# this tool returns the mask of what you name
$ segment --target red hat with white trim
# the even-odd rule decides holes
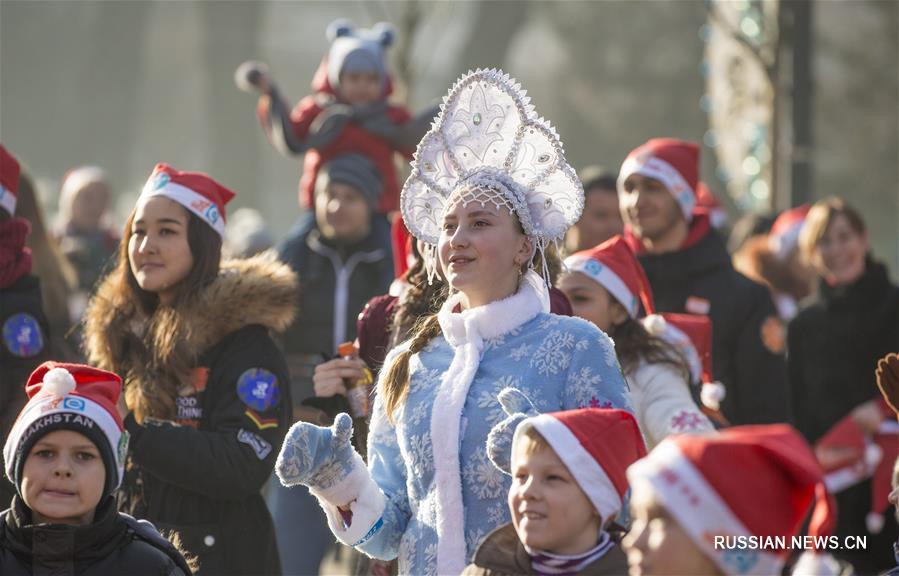
[[[835,503],[825,487],[823,473],[811,449],[799,433],[788,424],[734,427],[715,435],[701,436],[672,436],[663,441],[645,458],[629,467],[627,477],[633,487],[641,483],[648,488],[694,542],[726,574],[779,574],[790,553],[791,536],[797,535],[810,508],[814,504],[808,532],[811,537],[828,536],[835,523]],[[786,546],[769,545],[747,550],[727,545],[727,539],[732,537],[785,538]],[[800,562],[816,561],[801,558]]]
[[[692,221],[694,209],[697,203],[697,196],[700,150],[696,143],[670,138],[654,138],[633,150],[626,158],[619,173],[618,184],[619,192],[624,193],[624,183],[630,175],[637,174],[660,181],[676,199],[686,220]]]
[[[31,449],[40,438],[55,430],[73,430],[86,436],[97,446],[106,469],[106,481],[103,496],[112,493],[121,483],[128,444],[128,434],[116,407],[122,387],[122,381],[116,374],[85,365],[61,363],[49,361],[42,364],[32,373],[26,385],[26,390],[29,400],[19,415],[8,436],[3,451],[6,475],[14,484],[20,495],[22,476],[25,461]]]
[[[641,301],[646,314],[653,314],[654,308],[651,288],[643,269],[632,250],[621,236],[614,236],[596,247],[576,253],[565,259],[565,264],[569,271],[583,273],[600,284],[618,301],[623,305],[632,318],[638,318]]]
[[[631,413],[617,409],[584,408],[573,410],[542,414],[525,419],[515,429],[512,448],[514,454],[516,444],[528,428],[533,427],[545,439],[565,465],[596,509],[605,523],[613,519],[621,509],[624,496],[628,489],[628,483],[625,475],[627,467],[646,455],[645,444],[637,422]]]
[[[0,143],[0,208],[6,209],[10,215],[15,214],[15,209],[17,201],[18,187],[20,172],[20,165],[16,158]]]
[[[718,230],[727,224],[728,218],[728,214],[725,207],[706,184],[700,180],[697,184],[696,192],[697,202],[693,212],[698,213],[704,213],[708,214],[711,225]]]
[[[220,184],[204,173],[179,171],[164,163],[159,163],[154,169],[143,189],[140,198],[163,196],[179,203],[213,228],[220,236],[224,236],[225,222],[225,206],[236,194]]]
[[[781,261],[785,260],[790,253],[798,244],[800,234],[811,206],[809,203],[783,211],[776,219],[768,235],[769,248]]]

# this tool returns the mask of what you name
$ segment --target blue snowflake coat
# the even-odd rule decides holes
[[[458,550],[465,549],[465,557],[439,561],[442,571],[469,563],[480,541],[494,529],[511,521],[506,499],[512,480],[490,464],[485,447],[489,429],[506,417],[496,397],[503,388],[513,386],[526,394],[541,413],[590,406],[622,408],[632,411],[629,395],[610,339],[591,324],[580,319],[540,313],[507,333],[483,341],[477,366],[460,413],[454,415],[452,406],[435,406],[443,377],[450,367],[456,349],[441,335],[409,359],[410,385],[404,407],[396,412],[395,426],[389,422],[379,397],[375,402],[369,437],[369,469],[375,482],[387,498],[380,529],[368,540],[357,547],[365,553],[385,560],[398,557],[401,574],[438,574],[438,527],[455,519],[464,529],[464,543],[458,542]],[[437,466],[456,467],[461,474],[461,508],[446,510],[445,497],[438,496]],[[432,434],[434,416],[451,424],[456,418],[459,424],[459,448],[440,449]],[[399,350],[394,350],[385,361],[389,365]],[[456,539],[452,532],[443,539]]]

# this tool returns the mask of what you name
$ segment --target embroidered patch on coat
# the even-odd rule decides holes
[[[243,429],[240,429],[237,436],[239,441],[251,447],[259,460],[263,460],[272,452],[272,447],[269,443],[259,436]]]
[[[201,367],[196,367],[191,370],[191,382],[196,392],[201,392],[205,390],[207,384],[209,373],[209,367],[199,366]]]
[[[249,408],[245,410],[245,415],[255,424],[257,428],[261,430],[273,428],[277,428],[279,424],[278,418],[265,418]]]
[[[781,321],[778,317],[771,315],[766,318],[761,325],[760,334],[762,342],[767,349],[774,354],[780,354],[784,352],[785,344],[785,337],[783,325]]]
[[[38,321],[32,316],[26,313],[19,313],[8,318],[3,324],[2,333],[4,345],[14,355],[20,357],[31,357],[36,355],[44,349],[44,338]]]
[[[199,428],[200,423],[203,415],[203,407],[197,395],[190,395],[186,396],[180,396],[176,397],[177,414],[176,421],[179,424],[195,428]]]
[[[685,303],[685,309],[688,313],[700,315],[709,315],[711,304],[709,300],[695,296],[689,296]]]
[[[279,403],[281,394],[277,377],[267,370],[260,368],[251,368],[240,375],[237,382],[237,392],[240,399],[252,409],[258,412],[264,412]]]

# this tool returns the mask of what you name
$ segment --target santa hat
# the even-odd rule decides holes
[[[801,529],[810,506],[814,505],[808,529],[809,536],[828,536],[835,522],[835,503],[825,487],[823,473],[810,448],[797,431],[788,424],[734,427],[710,436],[672,436],[663,441],[645,458],[628,468],[627,477],[632,486],[639,483],[648,488],[694,542],[726,574],[779,574],[789,556],[789,546],[779,549],[761,549],[738,553],[734,547],[715,546],[715,537],[785,537],[788,542]],[[815,559],[799,559],[807,567]]]
[[[106,469],[106,482],[103,494],[108,495],[121,484],[129,438],[116,407],[123,383],[116,374],[84,365],[61,363],[49,361],[42,364],[32,373],[26,385],[26,392],[29,399],[13,426],[6,441],[3,452],[6,474],[20,493],[24,463],[31,449],[40,438],[55,430],[73,430],[86,436],[97,446]]]
[[[687,361],[693,382],[700,384],[700,400],[705,414],[719,424],[726,425],[727,421],[720,412],[720,405],[726,395],[726,389],[722,383],[714,380],[712,372],[712,335],[713,327],[709,317],[702,315],[672,313],[651,314],[642,320],[644,326],[649,333],[664,340],[676,348]]]
[[[800,234],[811,206],[810,204],[806,204],[784,211],[776,218],[768,235],[769,247],[779,260],[784,261],[798,244]]]
[[[401,217],[396,217],[391,224],[391,236],[395,279],[403,277],[407,270],[413,266],[416,258],[412,248],[415,238],[410,234]]]
[[[696,213],[706,213],[712,226],[716,229],[720,229],[726,225],[728,220],[728,215],[724,206],[720,201],[703,181],[698,181],[696,192],[696,206],[693,211]]]
[[[20,165],[14,156],[8,152],[4,146],[0,143],[0,208],[6,209],[10,215],[14,215],[17,201],[18,187],[20,172]]]
[[[225,224],[225,205],[236,195],[232,191],[221,185],[204,173],[179,171],[164,163],[156,165],[141,193],[140,198],[160,196],[166,197],[182,205],[214,229],[220,236],[224,236]]]
[[[576,253],[565,259],[565,264],[569,271],[583,273],[600,284],[618,301],[623,305],[633,319],[639,316],[641,301],[646,314],[652,314],[654,310],[651,288],[643,270],[632,250],[621,236],[614,236],[596,247]]]
[[[650,140],[632,151],[625,160],[619,173],[618,182],[618,191],[624,193],[624,183],[630,175],[637,174],[660,181],[676,199],[686,220],[690,223],[697,201],[696,192],[698,185],[699,159],[700,151],[698,145],[692,142],[669,138],[658,138]]]
[[[524,420],[517,426],[513,437],[512,452],[528,428],[532,427],[543,437],[561,460],[599,513],[604,523],[614,518],[620,510],[629,485],[625,476],[627,467],[647,454],[638,424],[631,413],[616,409],[584,408],[575,410],[541,414]]]
[[[338,19],[328,26],[326,35],[331,44],[327,59],[328,80],[331,87],[336,88],[340,85],[340,74],[344,72],[368,72],[376,74],[384,87],[386,77],[385,50],[392,44],[395,34],[393,27],[389,23],[381,22],[369,29],[357,29],[347,19]]]

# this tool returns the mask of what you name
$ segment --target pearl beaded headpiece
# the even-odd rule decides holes
[[[514,211],[527,235],[534,241],[535,248],[542,252],[550,242],[558,241],[580,216],[584,205],[583,188],[574,170],[566,162],[561,141],[549,122],[539,117],[519,84],[500,70],[479,70],[464,75],[456,82],[444,99],[439,113],[431,128],[419,144],[412,165],[412,171],[402,190],[401,209],[406,226],[415,237],[432,246],[437,244],[445,211],[451,200],[489,202]]]

